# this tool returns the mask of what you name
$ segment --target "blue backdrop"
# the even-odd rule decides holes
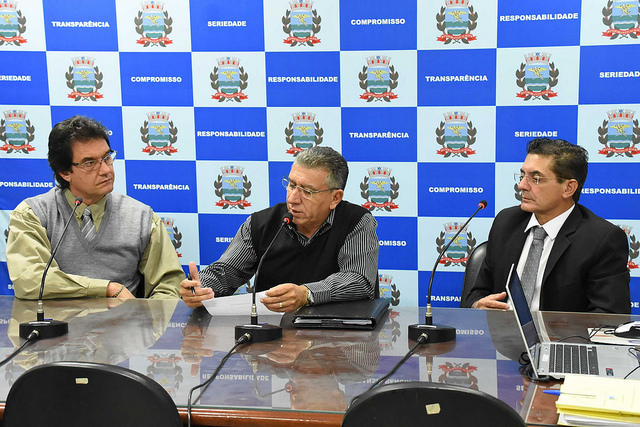
[[[192,260],[203,266],[217,259],[247,215],[286,198],[280,183],[298,152],[312,145],[330,146],[344,153],[351,167],[345,198],[369,208],[379,221],[381,290],[395,304],[424,305],[427,284],[438,249],[484,198],[490,203],[463,233],[463,240],[437,272],[434,305],[458,306],[466,255],[486,238],[493,218],[499,210],[518,203],[518,190],[512,177],[524,160],[526,142],[537,136],[560,137],[584,146],[590,153],[590,171],[581,202],[626,231],[632,248],[629,259],[633,311],[640,314],[640,271],[637,267],[640,191],[637,183],[640,135],[640,61],[638,0],[508,2],[504,0],[380,1],[359,2],[334,0],[300,1],[271,0],[130,2],[111,0],[87,3],[81,1],[49,2],[0,0],[0,231],[0,293],[11,294],[5,252],[9,213],[22,199],[48,190],[54,183],[46,161],[48,132],[53,124],[78,113],[94,117],[110,128],[112,147],[117,150],[116,189],[149,204],[164,219],[183,265]]]

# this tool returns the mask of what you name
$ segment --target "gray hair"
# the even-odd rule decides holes
[[[325,183],[331,188],[344,190],[347,180],[349,171],[347,162],[341,154],[329,147],[315,146],[303,151],[296,156],[294,163],[304,168],[313,169],[321,168],[327,170],[329,174]]]

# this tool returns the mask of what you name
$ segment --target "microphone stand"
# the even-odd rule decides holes
[[[68,333],[68,323],[63,321],[58,321],[51,319],[45,319],[44,315],[43,294],[47,272],[60,245],[65,235],[67,229],[78,207],[82,202],[82,197],[77,197],[74,202],[74,207],[63,229],[60,239],[54,248],[44,270],[42,278],[37,306],[37,317],[36,321],[24,322],[19,325],[19,337],[27,339],[34,330],[38,332],[40,339],[57,337]]]
[[[456,338],[456,328],[444,325],[433,325],[431,301],[432,284],[434,279],[436,269],[439,264],[442,257],[450,246],[478,212],[487,207],[487,202],[483,199],[478,205],[476,210],[445,246],[439,254],[432,271],[429,283],[428,290],[427,303],[425,317],[425,324],[413,324],[408,327],[408,335],[410,339],[417,340],[423,333],[427,333],[429,338],[428,342],[432,343],[437,342],[443,342],[454,341]]]
[[[254,278],[254,283],[252,295],[251,316],[251,324],[239,325],[235,327],[235,338],[238,339],[245,334],[249,334],[252,342],[264,342],[276,340],[282,338],[282,327],[265,323],[259,324],[258,320],[256,300],[256,290],[258,282],[257,279],[266,255],[284,227],[285,224],[289,224],[292,219],[291,213],[286,213],[282,220],[282,223],[276,234],[263,254],[258,264]]]

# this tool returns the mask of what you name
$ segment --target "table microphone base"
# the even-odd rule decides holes
[[[255,325],[251,324],[239,325],[235,327],[235,338],[236,340],[245,334],[250,334],[251,338],[250,342],[266,342],[276,340],[282,338],[282,328],[279,326],[264,323],[266,324],[259,324]]]
[[[455,341],[456,339],[456,328],[448,326],[442,325],[413,324],[408,327],[408,337],[412,340],[416,341],[425,332],[428,336],[427,344],[432,343]]]
[[[25,340],[30,335],[32,331],[37,330],[39,333],[39,339],[53,338],[68,334],[68,323],[63,321],[49,320],[42,321],[34,321],[21,323],[19,326],[19,336]]]

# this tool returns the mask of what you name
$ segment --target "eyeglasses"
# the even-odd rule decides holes
[[[296,189],[300,190],[300,193],[302,197],[308,200],[311,200],[314,194],[319,193],[335,190],[337,188],[330,188],[323,190],[312,190],[293,184],[287,177],[283,177],[282,182],[283,187],[288,191],[292,191]]]
[[[115,150],[111,150],[101,159],[90,159],[80,163],[72,163],[73,166],[76,166],[81,168],[87,172],[92,172],[98,170],[103,162],[110,167],[113,163],[117,153]]]
[[[536,174],[532,176],[531,175],[520,172],[521,173],[514,173],[514,178],[516,182],[516,183],[520,183],[523,179],[526,179],[529,184],[533,184],[534,183],[537,185],[546,181],[550,179],[551,178],[548,178],[542,177]]]

